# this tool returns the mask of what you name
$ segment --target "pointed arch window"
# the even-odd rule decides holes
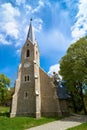
[[[26,52],[26,57],[30,57],[30,50],[28,48]]]

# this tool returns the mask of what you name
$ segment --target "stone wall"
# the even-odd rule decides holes
[[[60,106],[62,114],[62,115],[67,116],[69,115],[69,111],[68,106],[67,99],[60,99],[59,102],[60,102]]]
[[[61,110],[60,109],[59,102],[56,91],[55,85],[53,83],[52,78],[50,78],[40,67],[40,84],[41,98],[41,115],[44,116],[56,116],[61,115]]]

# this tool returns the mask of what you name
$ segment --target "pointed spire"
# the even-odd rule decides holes
[[[32,17],[30,20],[30,24],[27,37],[27,40],[30,40],[34,43],[35,40],[33,27],[32,24]]]

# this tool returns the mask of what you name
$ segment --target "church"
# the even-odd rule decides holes
[[[10,117],[21,116],[29,116],[37,118],[39,118],[43,116],[51,117],[55,117],[63,115],[67,115],[69,113],[68,110],[67,103],[66,99],[58,97],[57,93],[57,89],[54,83],[53,82],[53,78],[49,76],[48,75],[40,66],[40,56],[38,47],[38,43],[35,40],[34,32],[32,24],[32,20],[31,18],[29,28],[26,40],[21,52],[21,61],[18,69],[18,73],[17,78],[15,84],[15,90],[14,94],[12,98],[12,102],[11,109]]]

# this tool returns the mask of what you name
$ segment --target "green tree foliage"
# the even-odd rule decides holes
[[[0,105],[5,105],[3,104],[11,98],[11,95],[8,89],[8,88],[10,85],[10,79],[6,76],[4,74],[0,74]]]
[[[64,80],[66,81],[66,85],[68,90],[69,90],[70,95],[72,98],[73,103],[75,111],[76,109],[76,112],[79,106],[82,107],[83,107],[83,109],[86,115],[87,113],[84,101],[84,95],[83,91],[85,90],[87,82],[87,36],[85,37],[84,37],[80,39],[69,47],[65,56],[63,57],[62,58],[60,62],[60,74],[62,75],[63,79]],[[76,106],[78,105],[78,107]]]

